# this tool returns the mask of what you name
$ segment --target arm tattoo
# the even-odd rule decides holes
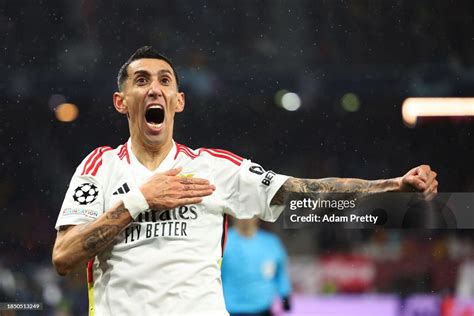
[[[117,209],[106,213],[106,218],[112,220],[117,219],[123,214],[128,212],[128,210],[123,206],[119,206]]]
[[[111,242],[120,231],[120,226],[116,225],[105,225],[100,227],[93,230],[86,238],[83,243],[83,249],[91,255],[95,255],[97,251]]]
[[[398,189],[396,181],[392,179],[384,180],[376,180],[372,181],[359,179],[347,178],[334,178],[312,179],[289,178],[276,193],[271,202],[272,205],[283,205],[286,197],[291,193],[318,193],[330,195],[333,193],[351,193],[355,195],[366,193],[374,193],[390,191],[394,191]]]

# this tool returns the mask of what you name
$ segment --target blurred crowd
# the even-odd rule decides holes
[[[366,236],[350,245],[341,245],[331,248],[316,242],[315,247],[320,246],[320,250],[308,251],[304,253],[295,253],[293,245],[297,240],[289,234],[279,235],[289,254],[288,270],[293,290],[292,296],[305,295],[313,295],[320,296],[352,294],[396,294],[403,298],[418,294],[436,294],[442,297],[474,298],[474,245],[471,234],[455,234],[448,232],[411,231],[380,230],[372,233],[367,232]],[[67,277],[58,276],[48,260],[37,261],[23,260],[17,263],[2,256],[0,260],[0,302],[43,302],[44,315],[87,315],[88,307],[86,277],[86,268],[79,269]],[[17,315],[29,315],[29,313],[17,311]]]

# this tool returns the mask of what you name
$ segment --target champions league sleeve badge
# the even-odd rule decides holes
[[[74,201],[81,205],[86,205],[91,203],[95,201],[98,195],[98,190],[96,186],[94,184],[90,183],[84,183],[80,185],[74,190],[73,197]]]

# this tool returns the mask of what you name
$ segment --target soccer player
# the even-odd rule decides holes
[[[349,192],[420,191],[428,194],[437,190],[436,174],[426,164],[415,168],[402,177],[385,180],[370,181],[357,179],[298,179],[277,174],[227,151],[203,148],[194,150],[173,141],[174,115],[184,110],[185,96],[179,89],[178,77],[172,63],[150,47],[142,47],[135,52],[120,69],[118,76],[118,92],[113,93],[113,100],[116,110],[128,118],[130,140],[116,148],[98,147],[81,162],[72,178],[55,226],[58,231],[52,257],[55,268],[62,275],[87,262],[89,291],[90,314],[107,315],[227,315],[221,285],[220,265],[225,239],[227,219],[226,213],[238,218],[250,218],[256,215],[265,221],[275,221],[284,208],[283,203],[285,196],[292,192]]]
[[[222,264],[222,280],[226,307],[231,316],[272,316],[271,310],[275,297],[280,297],[284,311],[290,311],[290,303],[289,299],[291,288],[286,266],[287,258],[285,249],[277,236],[259,228],[259,219],[255,217],[250,219],[236,219],[233,226],[229,231]]]

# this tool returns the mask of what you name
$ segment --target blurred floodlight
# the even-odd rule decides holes
[[[403,102],[402,109],[402,116],[405,124],[410,127],[415,127],[418,116],[419,117],[448,116],[474,116],[474,98],[408,98]]]
[[[341,101],[341,105],[344,110],[348,112],[355,112],[359,110],[360,108],[360,100],[358,96],[356,94],[352,93],[347,93],[342,96]]]
[[[57,119],[62,122],[69,122],[73,121],[77,118],[79,111],[76,105],[71,103],[63,103],[59,105],[58,105],[55,110],[55,114]]]
[[[281,105],[285,110],[290,111],[295,111],[299,109],[301,105],[301,98],[295,93],[291,92],[287,92],[282,96],[281,101]]]

